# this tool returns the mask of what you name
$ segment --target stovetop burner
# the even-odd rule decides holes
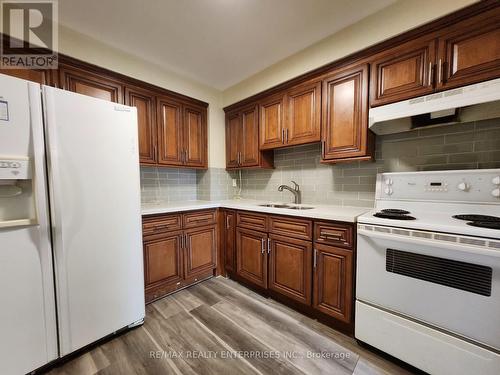
[[[400,220],[416,220],[416,218],[412,216],[406,214],[398,213],[391,213],[385,212],[383,209],[383,211],[375,213],[373,216],[381,218],[391,219]]]
[[[500,217],[490,216],[486,215],[470,214],[463,214],[461,215],[454,215],[453,218],[468,221],[486,223],[484,222],[500,223]]]
[[[500,221],[498,222],[491,222],[493,221],[487,222],[476,221],[472,222],[468,222],[467,224],[471,226],[484,228],[495,229],[500,229]]]
[[[410,212],[405,210],[399,209],[385,209],[381,210],[382,213],[391,214],[401,214],[403,215],[410,214]]]

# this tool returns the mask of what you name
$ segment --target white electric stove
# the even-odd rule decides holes
[[[356,305],[356,338],[382,350],[431,374],[500,374],[500,169],[488,170],[388,173],[378,174],[377,181],[375,210],[358,217]]]

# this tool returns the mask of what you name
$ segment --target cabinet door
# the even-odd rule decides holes
[[[242,278],[254,284],[263,288],[267,288],[267,233],[237,228],[236,231],[236,246],[237,254],[236,258],[237,268],[236,273]]]
[[[286,110],[285,143],[288,145],[296,145],[314,142],[319,142],[321,137],[321,82],[313,82],[295,88],[287,92],[286,103]]]
[[[433,78],[433,71],[432,67],[435,62],[435,55],[436,43],[434,39],[418,39],[393,48],[378,55],[371,64],[370,101],[371,106],[375,106],[403,100],[432,93],[434,89]]]
[[[227,272],[234,272],[235,268],[236,252],[236,240],[235,236],[236,224],[236,216],[234,211],[224,211],[223,220],[224,218],[224,235],[222,239],[224,247],[224,267]]]
[[[332,160],[367,156],[368,144],[368,65],[362,65],[334,73],[326,78],[323,83],[323,160]]]
[[[27,69],[0,69],[0,74],[3,74],[30,81],[32,81],[41,84],[47,84],[48,80],[48,71],[43,70]]]
[[[216,267],[216,243],[217,239],[216,234],[216,225],[202,228],[195,228],[184,231],[185,235],[185,277],[188,278],[197,274],[211,270]]]
[[[497,8],[470,19],[454,24],[446,29],[439,39],[438,68],[437,72],[438,88],[448,89],[500,77],[500,8]]]
[[[245,167],[258,166],[260,161],[259,140],[258,108],[257,105],[244,109],[241,113],[242,139],[240,158],[240,166]]]
[[[335,247],[315,244],[314,257],[314,297],[313,306],[320,311],[344,322],[349,323],[352,321],[353,292],[353,255],[352,251]]]
[[[312,242],[303,240],[298,240],[274,235],[270,235],[269,240],[269,280],[268,284],[270,289],[282,294],[297,301],[307,305],[311,304],[312,263]]]
[[[157,158],[157,132],[156,115],[155,98],[154,93],[138,88],[125,87],[125,103],[130,106],[133,106],[137,108],[138,125],[139,153],[140,163],[146,165],[150,164],[152,165],[156,164]]]
[[[183,142],[184,140],[184,164],[191,167],[208,168],[208,158],[207,154],[208,148],[206,115],[206,109],[201,107],[191,106],[186,105],[183,109],[184,115],[183,123],[184,133]]]
[[[241,118],[239,112],[234,112],[236,113],[231,113],[226,116],[226,168],[237,168],[239,165],[240,151],[242,139]]]
[[[183,164],[183,143],[182,120],[182,105],[179,103],[162,97],[157,100],[158,148],[158,163],[162,165],[167,165],[178,166]]]
[[[260,150],[271,149],[284,146],[285,142],[284,125],[285,118],[284,117],[284,94],[281,94],[267,98],[259,104],[260,109]]]
[[[123,103],[123,95],[124,87],[118,82],[90,72],[66,67],[60,67],[59,71],[60,77],[59,81],[62,88],[66,90],[93,97],[118,103]]]
[[[144,260],[145,282],[146,289],[162,284],[174,284],[183,280],[183,262],[181,248],[181,238],[182,234],[178,231],[173,233],[167,234],[158,239],[144,241]]]

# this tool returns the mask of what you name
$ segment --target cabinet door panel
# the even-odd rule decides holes
[[[190,229],[185,231],[186,238],[185,259],[185,277],[188,278],[192,276],[212,269],[216,267],[216,226],[210,226],[210,227]]]
[[[240,160],[240,165],[244,167],[254,166],[258,166],[260,157],[259,150],[259,136],[258,113],[258,106],[254,106],[242,111],[241,118],[242,134],[242,138]]]
[[[125,90],[125,101],[127,105],[137,107],[138,127],[139,149],[139,155],[141,164],[156,164],[157,156],[156,148],[157,142],[156,110],[154,93],[137,88],[133,88],[127,87]]]
[[[287,93],[287,102],[286,113],[287,111],[285,141],[287,145],[296,145],[320,141],[321,135],[320,127],[321,123],[321,82],[312,82],[298,87],[291,90]]]
[[[178,232],[166,235],[160,239],[150,240],[145,240],[144,245],[145,284],[146,288],[161,283],[171,284],[179,282],[183,279],[182,255],[180,246],[181,240],[181,234]]]
[[[201,108],[197,108],[193,106],[184,106],[184,120],[183,124],[184,130],[184,145],[185,159],[184,161],[187,166],[196,167],[207,167],[207,131],[206,126],[205,110]]]
[[[235,268],[236,252],[235,234],[236,226],[236,216],[234,211],[225,211],[223,216],[224,220],[224,237],[222,240],[224,244],[224,262],[225,270],[229,272],[234,272]]]
[[[183,150],[182,120],[181,116],[182,110],[182,105],[174,101],[171,101],[165,98],[160,98],[157,103],[158,117],[158,163],[164,165],[172,165],[177,166],[183,164],[182,154]]]
[[[347,323],[352,322],[353,288],[353,255],[352,251],[323,245],[315,244],[315,250],[316,264],[314,278],[314,297],[313,306],[320,311],[340,320]]]
[[[239,163],[239,154],[241,146],[242,140],[241,123],[241,119],[240,115],[237,111],[236,113],[228,114],[226,120],[226,168],[234,168],[238,167]]]
[[[312,260],[312,243],[309,241],[289,239],[273,235],[270,235],[269,286],[270,289],[289,297],[297,301],[307,305],[311,305]]]
[[[323,160],[329,160],[363,156],[367,155],[368,123],[368,106],[367,99],[368,81],[368,65],[363,65],[333,74],[324,80],[323,107]]]
[[[430,40],[429,39],[412,41],[396,47],[377,56],[371,64],[370,102],[371,106],[375,106],[403,100],[432,93],[434,89],[433,80],[433,72],[432,67],[435,62],[435,54],[436,44],[434,39]]]
[[[279,95],[268,98],[261,102],[259,106],[260,108],[260,149],[269,149],[284,146],[284,132],[283,134],[284,126],[284,94],[279,94]]]
[[[500,9],[495,9],[478,16],[452,25],[446,29],[444,34],[439,39],[439,58],[442,62],[442,79],[438,80],[438,88],[447,89],[495,78],[500,77]]]
[[[44,70],[24,69],[0,69],[0,74],[3,74],[39,83],[40,84],[47,84],[48,80],[48,76],[49,72]]]
[[[237,228],[236,233],[237,265],[237,274],[246,280],[263,288],[267,288],[267,251],[265,251],[267,242],[267,234],[265,233]]]
[[[117,103],[123,103],[123,93],[124,89],[122,85],[116,81],[91,73],[65,67],[61,67],[59,70],[60,74],[60,83],[63,89],[85,95]]]

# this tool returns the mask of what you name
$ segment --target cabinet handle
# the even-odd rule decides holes
[[[184,235],[181,235],[180,242],[181,249],[184,249]]]
[[[313,264],[313,268],[316,268],[317,264],[317,250],[315,249],[314,248]]]
[[[433,69],[433,65],[431,61],[429,62],[428,77],[428,86],[431,86],[432,84]]]
[[[226,216],[226,229],[230,229],[230,217],[228,216]]]
[[[285,141],[285,130],[283,127],[281,134],[282,132],[281,136],[281,140],[284,145]]]
[[[288,144],[288,129],[286,129],[285,134],[285,143]]]
[[[168,229],[169,226],[167,225],[160,225],[156,226],[152,229],[155,231],[164,229]]]
[[[325,143],[324,139],[321,143],[321,152],[323,159],[325,156]]]
[[[187,150],[184,150],[184,163],[188,163],[187,162],[188,157]]]
[[[438,62],[438,83],[442,83],[442,59],[440,58]]]
[[[188,245],[188,235],[186,234],[183,236],[185,237],[184,242],[184,248],[187,249]]]
[[[267,243],[267,251],[269,255],[271,251],[270,241],[271,242],[270,238],[268,238]]]
[[[265,239],[261,239],[261,254],[264,254],[265,250]]]
[[[340,240],[341,238],[342,240],[342,233],[338,232],[320,232],[320,237],[332,238]]]
[[[241,163],[241,152],[238,152],[237,155],[237,164],[240,165]]]
[[[157,146],[155,145],[153,145],[153,159],[156,160],[157,160]]]

